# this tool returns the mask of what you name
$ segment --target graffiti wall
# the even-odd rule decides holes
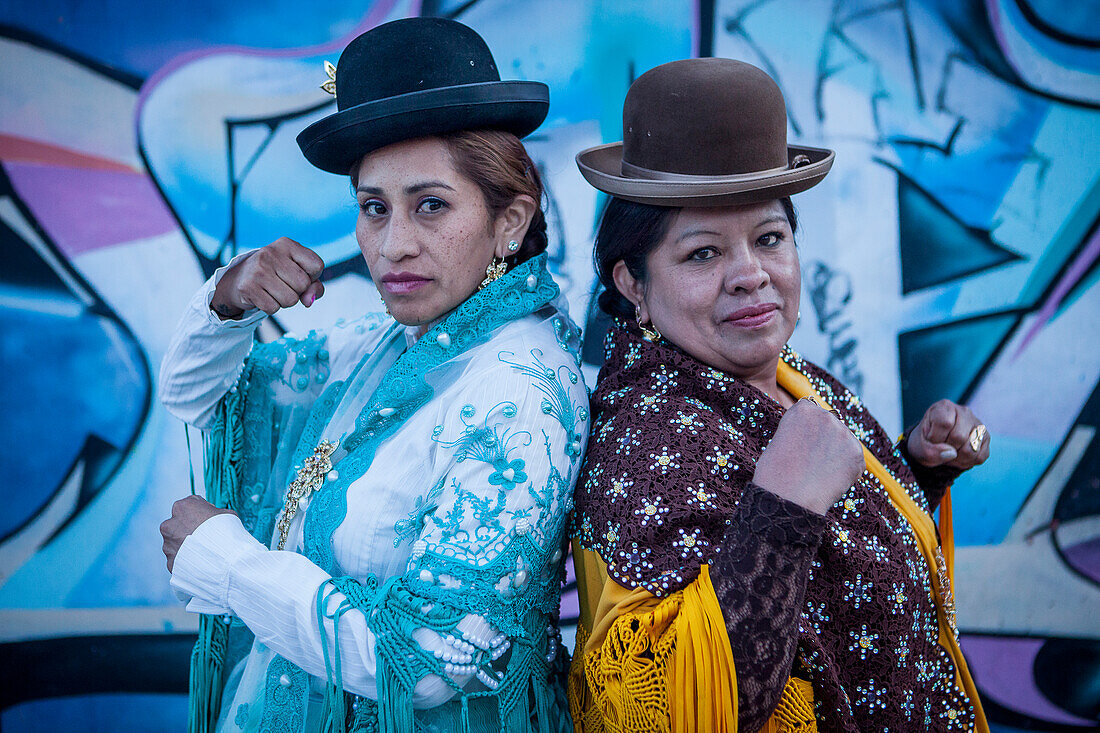
[[[1100,3],[1050,0],[522,0],[333,0],[321,6],[283,0],[43,2],[0,4],[0,463],[6,471],[0,520],[0,726],[5,731],[181,730],[186,711],[187,658],[196,625],[169,591],[157,527],[174,500],[190,492],[201,439],[159,408],[155,375],[178,315],[198,285],[231,256],[285,235],[316,249],[327,262],[326,296],[315,308],[284,310],[262,328],[261,338],[327,325],[339,317],[382,308],[351,236],[356,209],[346,181],[314,170],[301,157],[293,136],[332,109],[321,65],[362,29],[415,14],[454,16],[484,34],[505,77],[544,80],[553,90],[550,116],[528,145],[547,181],[552,266],[585,333],[589,377],[596,372],[604,323],[592,308],[591,240],[602,201],[577,174],[572,157],[582,147],[620,139],[622,97],[631,80],[654,65],[695,54],[748,60],[771,72],[787,95],[790,140],[837,149],[837,163],[824,184],[797,198],[805,292],[794,346],[853,385],[888,429],[899,432],[939,396],[969,402],[994,435],[994,457],[954,486],[959,620],[972,669],[996,731],[1097,729],[1100,706],[1100,232]],[[575,594],[564,601],[563,616],[576,615]]]

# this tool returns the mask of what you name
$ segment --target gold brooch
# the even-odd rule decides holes
[[[300,506],[299,502],[321,487],[327,474],[332,470],[331,456],[340,443],[322,440],[311,455],[305,459],[293,482],[289,485],[286,501],[277,524],[280,538],[276,549],[283,550],[288,537],[292,520]]]
[[[324,83],[320,85],[320,88],[330,94],[335,98],[336,94],[336,67],[325,59],[324,66],[328,79]]]
[[[941,549],[938,545],[935,550],[936,572],[943,605],[948,624],[953,632],[957,635],[957,611],[950,581],[947,570],[947,563]]]

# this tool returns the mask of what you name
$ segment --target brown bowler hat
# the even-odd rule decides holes
[[[624,141],[586,149],[575,157],[581,172],[588,182],[601,191],[626,200],[653,205],[681,207],[726,206],[780,198],[807,190],[821,181],[833,164],[833,150],[786,145],[787,124],[785,104],[779,87],[764,71],[750,64],[723,58],[699,58],[675,61],[653,68],[634,81],[627,92],[623,113]]]

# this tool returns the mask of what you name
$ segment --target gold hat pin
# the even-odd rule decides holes
[[[325,59],[324,66],[328,79],[324,83],[320,85],[320,88],[330,94],[335,98],[336,94],[336,67]]]

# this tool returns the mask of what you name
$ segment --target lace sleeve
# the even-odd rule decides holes
[[[756,731],[763,726],[778,702],[791,671],[799,636],[799,618],[810,567],[827,521],[825,517],[803,508],[750,483],[745,488],[738,508],[722,542],[722,549],[711,566],[711,577],[725,621],[735,662],[739,701],[738,716],[741,729]]]
[[[909,454],[907,446],[909,431],[900,440],[897,447],[901,457],[912,473],[914,478],[926,497],[931,511],[938,507],[946,491],[954,481],[962,473],[961,469],[949,466],[927,467],[918,462]]]

